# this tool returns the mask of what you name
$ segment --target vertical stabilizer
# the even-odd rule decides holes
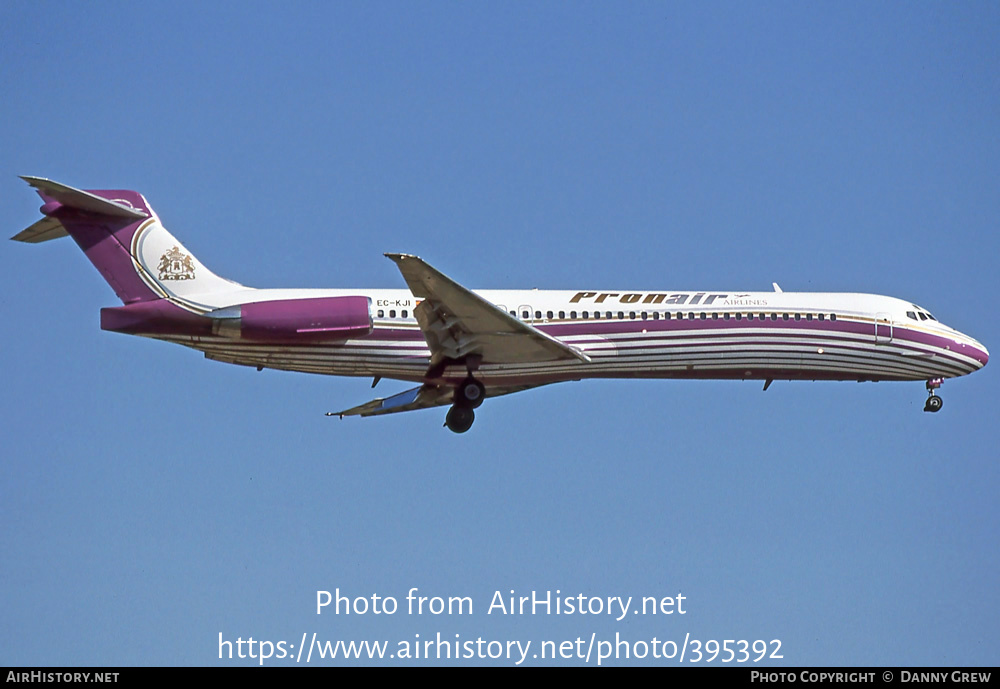
[[[44,202],[40,210],[45,217],[11,239],[34,244],[68,235],[73,238],[125,305],[164,298],[191,311],[202,312],[210,308],[202,304],[198,297],[244,289],[241,285],[221,278],[207,269],[162,226],[158,217],[141,194],[126,190],[79,190],[44,178],[22,177],[37,190]]]

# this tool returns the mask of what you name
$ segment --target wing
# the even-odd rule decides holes
[[[416,298],[424,300],[413,310],[432,355],[429,372],[438,369],[450,361],[463,361],[470,357],[480,357],[483,363],[519,363],[570,360],[591,361],[588,356],[534,327],[522,322],[446,276],[416,256],[404,254],[386,254],[399,268],[410,290]]]
[[[340,417],[358,415],[364,417],[410,411],[452,404],[454,397],[454,388],[449,386],[441,386],[426,384],[389,397],[377,399],[340,412],[330,412],[325,415]],[[491,386],[486,389],[486,398],[510,394],[540,386],[541,385],[501,386]]]

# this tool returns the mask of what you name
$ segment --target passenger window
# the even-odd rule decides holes
[[[380,309],[379,311],[378,309],[377,316],[379,318],[384,318],[384,310]]]
[[[408,310],[403,310],[401,313],[402,318],[408,318]]]
[[[573,311],[571,311],[570,314],[570,318],[575,320],[576,318],[577,320],[577,312]]]
[[[559,314],[559,318],[560,320],[564,320],[565,318],[565,313],[564,311],[560,311]]]
[[[830,314],[830,320],[832,321],[836,321],[837,319],[837,318],[836,314]]]
[[[526,311],[522,311],[522,319],[525,320],[529,319],[529,311],[525,310]]]
[[[813,315],[811,314],[807,314],[806,317],[807,321],[809,321],[813,320]]]
[[[582,318],[584,319],[588,319],[589,317],[589,313],[588,311],[584,311],[583,313],[582,311]]]
[[[782,315],[783,320],[788,321],[789,319],[789,314],[785,313]]]
[[[624,320],[624,312],[620,311],[619,313],[618,311],[618,319],[620,320]]]
[[[825,314],[821,314],[823,313],[819,314],[818,315],[818,319],[821,321],[825,320]]]

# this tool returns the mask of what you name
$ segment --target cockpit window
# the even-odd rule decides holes
[[[912,311],[907,311],[906,313],[907,317],[908,317],[914,320],[917,320],[916,312]]]
[[[923,312],[918,312],[918,316],[920,317],[920,320],[927,320],[927,315]]]

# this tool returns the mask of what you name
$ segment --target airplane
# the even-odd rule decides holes
[[[124,304],[101,309],[101,329],[177,343],[203,352],[208,359],[252,367],[373,378],[372,388],[384,377],[419,384],[413,389],[326,415],[368,417],[450,405],[444,425],[456,434],[468,431],[483,400],[558,382],[598,378],[731,379],[764,381],[764,391],[777,380],[926,381],[925,412],[938,412],[944,404],[936,392],[945,379],[973,373],[988,363],[988,350],[976,340],[941,323],[925,309],[905,300],[870,294],[785,292],[774,282],[772,292],[669,290],[469,290],[413,254],[389,253],[408,289],[253,289],[215,275],[168,233],[142,194],[125,190],[81,190],[39,177],[21,177],[42,197],[42,218],[11,239],[34,244],[71,235]]]

